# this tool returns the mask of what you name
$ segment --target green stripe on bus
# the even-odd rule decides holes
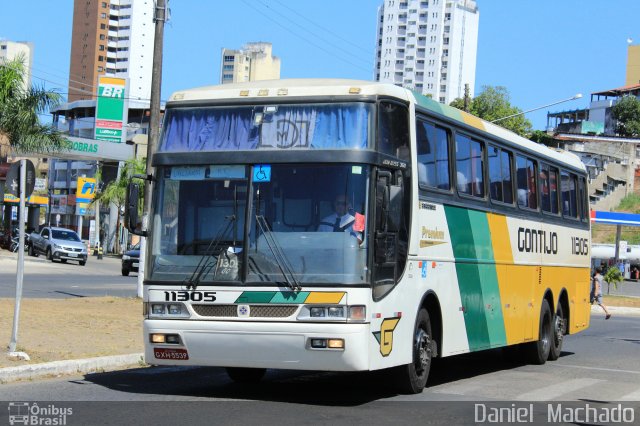
[[[254,291],[256,292],[249,291],[245,291],[238,297],[235,303],[244,303],[242,304],[250,303],[269,303],[273,299],[277,292],[273,291]]]
[[[489,262],[478,264],[480,282],[485,315],[489,338],[489,345],[493,347],[506,345],[506,335],[501,306],[501,300],[490,230],[486,213],[470,210],[468,210],[469,220],[475,244],[476,257],[479,262]]]
[[[295,292],[289,291],[287,292],[278,292],[269,303],[281,304],[296,303],[304,303],[310,292]]]
[[[455,259],[456,272],[461,300],[464,310],[464,319],[470,351],[486,348],[490,345],[489,334],[484,308],[484,304],[478,264],[475,260],[476,255],[474,238],[471,223],[467,209],[445,206],[445,213]]]

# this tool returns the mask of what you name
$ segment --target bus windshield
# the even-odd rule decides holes
[[[191,282],[197,276],[199,283],[221,283],[239,285],[261,283],[290,283],[321,285],[363,284],[368,282],[366,226],[370,166],[359,164],[274,164],[253,166],[235,165],[217,165],[190,167],[165,167],[160,170],[159,194],[154,218],[151,254],[151,280]]]

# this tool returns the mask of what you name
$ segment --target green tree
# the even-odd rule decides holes
[[[610,285],[613,284],[616,291],[617,289],[617,285],[624,280],[624,278],[618,267],[614,265],[608,269],[606,273],[603,278],[606,283],[607,281],[607,294],[611,293],[610,292]]]
[[[126,203],[127,191],[128,185],[133,175],[140,174],[144,175],[146,170],[146,159],[132,159],[125,162],[124,166],[121,168],[119,176],[114,180],[109,183],[103,188],[98,191],[92,203],[99,201],[108,205],[112,203],[116,206],[118,212],[117,216],[115,246],[115,252],[120,254],[120,232],[121,212]],[[100,181],[100,173],[97,177],[97,181]]]
[[[19,57],[11,61],[0,63],[0,158],[6,158],[12,148],[22,152],[48,152],[59,151],[64,145],[64,140],[61,134],[52,125],[40,123],[38,115],[57,105],[61,98],[60,94],[37,87],[25,87],[26,72],[23,57]]]
[[[522,110],[510,104],[510,96],[508,90],[502,86],[483,86],[480,94],[471,100],[469,111],[472,114],[487,121],[491,121],[514,114],[522,112]],[[499,121],[495,124],[510,130],[519,135],[526,137],[531,132],[532,128],[531,122],[522,115]],[[461,110],[464,108],[464,101],[461,97],[453,101],[450,105]]]
[[[631,95],[626,95],[619,99],[612,109],[612,117],[618,121],[616,128],[616,131],[620,136],[634,138],[640,137],[640,99]]]

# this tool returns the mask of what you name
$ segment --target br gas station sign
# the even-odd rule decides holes
[[[110,77],[99,77],[98,95],[96,107],[95,128],[95,139],[119,143],[124,143],[126,136],[126,129],[124,129],[127,119],[126,95],[128,91],[127,88],[127,79]]]

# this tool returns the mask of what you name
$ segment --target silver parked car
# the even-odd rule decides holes
[[[34,232],[29,237],[29,244],[28,248],[30,256],[37,256],[41,253],[46,255],[47,259],[52,260],[60,260],[63,264],[68,260],[78,261],[80,266],[85,266],[88,255],[87,247],[80,239],[75,231],[63,228],[51,227],[43,227],[39,233]]]

